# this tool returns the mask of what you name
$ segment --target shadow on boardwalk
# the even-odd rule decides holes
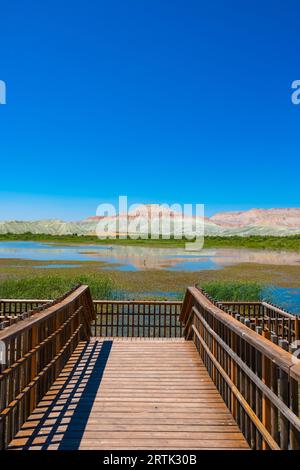
[[[112,341],[96,341],[80,346],[73,355],[67,366],[62,372],[54,384],[24,425],[16,438],[11,443],[8,449],[64,450],[78,450],[102,378],[112,346]]]

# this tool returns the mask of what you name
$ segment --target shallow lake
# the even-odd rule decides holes
[[[22,259],[38,261],[63,261],[67,263],[61,267],[68,266],[68,261],[98,261],[99,265],[103,262],[116,265],[113,269],[138,270],[162,269],[186,271],[192,271],[212,269],[219,269],[223,267],[241,263],[254,263],[278,265],[300,265],[300,253],[278,251],[223,248],[215,249],[206,249],[199,252],[189,252],[179,248],[161,248],[113,245],[59,245],[35,242],[12,241],[14,242],[0,242],[0,258],[11,259]]]
[[[161,269],[179,271],[192,271],[221,269],[227,266],[242,263],[253,263],[279,265],[300,265],[300,253],[278,251],[223,248],[202,250],[201,252],[189,252],[179,248],[161,248],[113,245],[59,245],[37,242],[11,241],[13,242],[0,242],[0,259],[21,259],[39,261],[59,261],[64,263],[35,266],[46,268],[80,267],[80,262],[88,261],[99,262],[99,269],[102,262],[111,264],[103,269],[130,270],[142,270]],[[283,288],[274,286],[269,288],[267,294],[273,301],[294,312],[300,313],[300,289]],[[170,297],[173,293],[165,293]],[[77,264],[67,264],[71,261]]]

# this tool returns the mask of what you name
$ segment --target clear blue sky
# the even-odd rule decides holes
[[[112,200],[120,194],[128,195],[133,202],[181,202],[206,203],[209,213],[222,209],[255,207],[300,206],[299,176],[300,172],[300,106],[291,105],[291,82],[300,78],[300,4],[298,0],[183,0],[63,0],[12,0],[1,3],[0,54],[0,79],[7,83],[7,104],[0,107],[0,147],[1,169],[0,192],[0,218],[62,217],[72,219],[94,214],[98,202]]]

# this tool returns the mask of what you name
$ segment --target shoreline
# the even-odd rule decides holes
[[[120,239],[100,240],[97,236],[75,235],[61,235],[39,234],[25,233],[23,234],[0,234],[0,242],[25,241],[47,243],[61,245],[83,246],[92,245],[119,246],[139,246],[155,248],[185,248],[185,243],[189,240],[180,240],[170,239],[166,240],[160,239],[156,240],[148,239],[140,239],[136,240],[130,239]],[[278,251],[283,250],[300,252],[300,235],[282,236],[258,236],[254,235],[250,236],[205,236],[204,244],[204,248],[236,248],[259,249],[264,250],[269,249]]]

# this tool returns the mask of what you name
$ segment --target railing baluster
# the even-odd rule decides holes
[[[262,411],[262,421],[266,429],[271,433],[271,404],[269,399],[263,394]],[[262,379],[269,389],[271,386],[271,362],[264,354],[262,357]],[[264,330],[263,335],[265,338],[270,339],[270,333]],[[263,444],[263,450],[268,448],[265,442]]]
[[[275,405],[271,401],[271,433],[276,442],[279,443],[279,433],[278,414],[278,410]],[[276,395],[278,395],[278,369],[277,365],[273,362],[271,364],[271,388],[272,392]],[[271,335],[271,339],[272,343],[276,344],[278,343],[278,339],[277,335]]]
[[[287,373],[281,369],[279,375],[279,389],[280,397],[283,402],[288,405],[289,403],[289,382]],[[281,449],[288,449],[289,437],[289,423],[285,416],[280,413],[280,445]],[[288,350],[288,342],[285,340],[280,340],[279,343],[280,347],[284,349],[284,350]]]

